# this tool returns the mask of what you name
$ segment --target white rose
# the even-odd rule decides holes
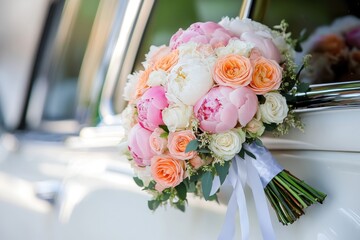
[[[247,124],[245,129],[249,134],[252,137],[261,137],[265,130],[265,128],[262,122],[254,118]]]
[[[263,95],[266,99],[265,103],[260,105],[260,109],[262,121],[266,123],[274,123],[278,124],[283,122],[284,119],[287,115],[289,109],[288,108],[285,97],[284,97],[280,94],[276,92],[270,92]]]
[[[246,138],[242,138],[238,131],[234,130],[230,130],[230,131],[223,133],[213,134],[212,137],[211,141],[209,145],[209,149],[217,156],[225,160],[230,160],[238,153],[239,153],[242,147],[243,140]]]
[[[227,46],[224,47],[220,47],[215,50],[218,57],[220,57],[231,54],[236,54],[248,57],[250,54],[251,49],[255,46],[252,43],[243,41],[236,39],[230,39],[230,40]]]
[[[169,75],[168,80],[167,92],[166,96],[170,101],[175,102],[180,102],[184,104],[192,106],[203,96],[210,90],[213,85],[213,82],[211,74],[211,66],[202,60],[197,58],[187,59],[184,61],[179,62],[176,66],[174,66]]]
[[[188,127],[190,123],[190,119],[192,115],[192,107],[179,103],[177,104],[173,104],[166,108],[162,111],[162,117],[165,124],[168,128],[170,132],[174,132],[177,130],[182,130]]]
[[[165,85],[167,76],[167,73],[165,71],[161,70],[156,70],[158,71],[152,71],[149,76],[147,83],[147,85],[152,87],[157,86]]]
[[[133,74],[129,74],[127,78],[127,82],[124,88],[123,96],[126,101],[129,101],[133,99],[135,95],[137,83],[138,83],[141,72],[134,72]]]

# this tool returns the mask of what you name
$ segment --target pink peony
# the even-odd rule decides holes
[[[130,131],[128,141],[128,147],[135,162],[138,166],[146,166],[150,165],[151,161],[151,159],[154,155],[154,153],[151,148],[150,146],[149,139],[151,135],[151,131],[147,131],[149,130],[143,128],[138,124],[136,124]]]
[[[152,131],[160,125],[164,124],[162,117],[162,110],[168,106],[168,102],[165,96],[165,92],[164,88],[160,86],[156,86],[151,88],[147,90],[139,100],[137,104],[138,118],[139,124],[143,127],[147,129]]]
[[[196,117],[200,123],[200,128],[204,131],[212,133],[218,133],[227,131],[235,127],[237,123],[237,117],[236,113],[238,109],[230,100],[229,97],[230,94],[234,89],[230,87],[219,86],[213,88],[195,104],[194,109],[194,113]]]
[[[201,22],[192,24],[187,30],[180,29],[171,37],[169,45],[172,49],[176,49],[180,45],[191,41],[196,43],[207,44],[211,44],[214,48],[222,46],[226,46],[230,38],[232,38],[236,36],[218,24],[213,22],[207,22],[203,23]]]
[[[280,52],[276,46],[270,38],[267,38],[259,35],[253,32],[245,32],[241,34],[240,40],[253,43],[254,47],[258,49],[262,55],[266,58],[274,60],[279,63],[281,60],[281,56]]]
[[[241,126],[246,126],[252,119],[255,115],[257,111],[258,107],[258,99],[256,95],[252,90],[247,87],[239,87],[231,92],[229,95],[230,102],[236,106],[237,110],[238,120]]]

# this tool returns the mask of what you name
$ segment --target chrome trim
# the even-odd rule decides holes
[[[251,0],[244,0],[242,4],[242,5],[239,16],[240,18],[241,19],[250,18],[251,13],[251,9],[255,1]]]
[[[113,35],[116,35],[116,41],[113,53],[110,62],[109,68],[107,73],[101,98],[99,111],[102,118],[103,123],[108,124],[112,124],[117,123],[116,114],[113,104],[113,99],[116,87],[120,83],[120,88],[123,88],[126,82],[127,75],[131,73],[138,48],[139,47],[142,35],[153,5],[155,0],[128,0],[126,1],[121,1],[118,8],[118,14],[115,21]]]
[[[297,108],[296,112],[302,112],[315,111],[328,109],[348,107],[360,107],[360,81],[353,81],[349,82],[345,82],[324,84],[310,85],[311,90],[306,93],[300,93],[296,95],[296,102],[295,107]]]

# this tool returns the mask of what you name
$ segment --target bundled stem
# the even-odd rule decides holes
[[[265,188],[265,192],[267,197],[275,211],[279,220],[282,224],[287,225],[292,223],[297,220],[300,216],[304,214],[304,209],[312,204],[317,202],[322,203],[327,195],[313,188],[307,184],[303,181],[299,179],[286,170],[283,170],[271,180]]]

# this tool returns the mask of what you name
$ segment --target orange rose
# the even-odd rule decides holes
[[[193,158],[196,154],[196,152],[195,151],[191,151],[187,153],[185,153],[186,148],[189,142],[192,140],[196,139],[196,138],[192,131],[188,130],[183,131],[175,132],[169,134],[168,141],[168,147],[170,154],[178,159],[183,160],[189,159]]]
[[[159,70],[159,69],[163,70],[167,72],[169,72],[174,65],[178,62],[178,57],[179,55],[178,50],[175,50],[173,51],[161,58],[155,62],[154,67],[155,70]]]
[[[136,86],[135,95],[135,99],[137,99],[143,95],[143,93],[150,87],[147,84],[148,79],[150,74],[153,70],[154,69],[148,68],[142,72],[139,78],[139,80]]]
[[[249,86],[257,95],[261,95],[273,90],[279,89],[281,83],[282,77],[282,69],[276,61],[264,58],[265,57],[260,57],[253,61],[254,71],[252,76],[252,80],[249,85]]]
[[[214,66],[214,70],[213,74],[215,82],[220,85],[234,87],[242,86],[246,86],[250,83],[253,70],[251,64],[250,59],[243,56],[238,55],[234,54],[230,54],[218,59]]]
[[[164,154],[165,155],[157,155],[151,158],[151,172],[153,179],[157,182],[156,190],[161,191],[166,188],[170,187],[174,187],[178,185],[183,181],[185,173],[185,162],[174,158],[172,156]]]

